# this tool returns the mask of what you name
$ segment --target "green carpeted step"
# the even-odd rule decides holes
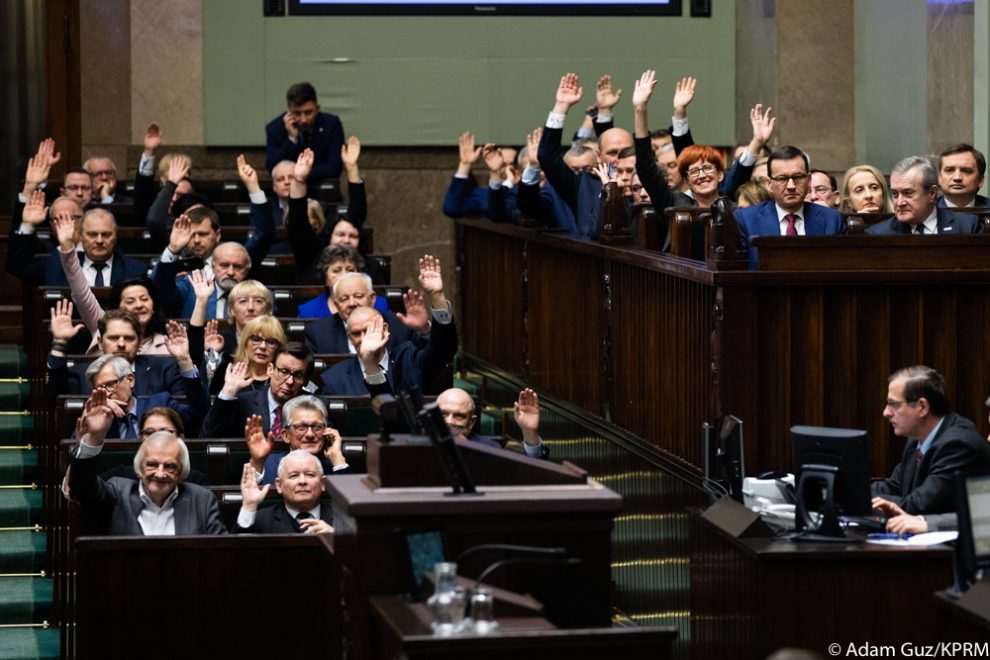
[[[26,444],[32,439],[34,427],[34,420],[30,415],[14,414],[0,414],[0,445]]]
[[[11,378],[22,376],[27,364],[27,356],[20,346],[15,344],[0,344],[0,378]]]
[[[3,660],[41,660],[56,659],[60,657],[60,639],[59,630],[55,628],[31,628],[27,629],[0,629],[0,648]]]
[[[53,594],[53,583],[50,578],[28,577],[0,577],[0,622],[7,624],[34,623],[42,621],[49,617]]]
[[[26,382],[0,382],[0,409],[5,411],[22,410],[28,407],[28,402],[30,394],[30,384]]]
[[[37,473],[38,461],[38,455],[36,450],[8,450],[0,449],[0,484],[20,484],[32,481]]]
[[[2,489],[0,493],[0,527],[23,526],[31,525],[40,520],[42,505],[42,491],[38,489]]]
[[[45,569],[47,537],[46,532],[22,531],[0,531],[0,573],[34,573]]]

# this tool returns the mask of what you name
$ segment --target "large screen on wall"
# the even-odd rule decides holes
[[[442,0],[430,2],[383,0],[367,0],[362,2],[330,0],[289,0],[289,15],[296,15],[481,15],[612,16],[624,15],[680,16],[682,12],[682,0],[638,0],[614,2],[599,0],[570,0],[566,2],[558,0],[525,1],[519,0],[491,0],[484,2],[461,0]]]

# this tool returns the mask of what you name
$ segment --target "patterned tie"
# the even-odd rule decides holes
[[[798,234],[796,227],[796,222],[799,218],[794,214],[787,214],[784,218],[787,224],[785,232],[785,236],[797,236]]]
[[[274,410],[274,420],[271,427],[271,432],[276,439],[281,439],[283,434],[282,409],[281,405]]]
[[[106,262],[93,262],[92,266],[96,271],[96,276],[94,282],[94,287],[101,288],[106,286],[104,278],[103,271],[107,266]]]

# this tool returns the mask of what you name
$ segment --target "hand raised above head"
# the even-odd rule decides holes
[[[341,147],[341,157],[345,166],[352,166],[357,165],[361,150],[361,144],[357,137],[351,136]]]
[[[612,85],[613,80],[611,75],[606,74],[600,77],[596,86],[596,103],[600,113],[606,114],[610,114],[612,109],[617,104],[621,97],[622,90],[620,89],[613,92]]]
[[[675,91],[672,104],[674,109],[675,115],[679,118],[684,118],[687,106],[691,103],[694,97],[697,84],[697,80],[693,77],[688,76],[683,78],[675,83]]]
[[[45,195],[43,191],[39,189],[35,189],[28,198],[22,212],[22,222],[32,226],[36,226],[42,223],[45,219],[49,210],[45,203]],[[72,221],[70,215],[70,223]]]
[[[557,89],[555,99],[558,106],[565,106],[568,108],[579,102],[583,95],[583,89],[579,85],[579,80],[577,75],[573,73],[566,73],[561,79]]]
[[[417,333],[424,334],[429,331],[430,325],[430,315],[422,295],[416,291],[411,289],[403,294],[403,299],[406,313],[397,312],[396,315],[402,323]]]
[[[150,156],[160,146],[162,141],[161,134],[161,129],[158,123],[154,122],[150,122],[147,126],[143,140],[143,148],[145,153]]]
[[[241,505],[247,511],[256,511],[258,506],[263,502],[270,489],[270,484],[259,488],[257,472],[251,463],[246,463],[243,467],[240,485],[240,489],[242,500]]]
[[[634,90],[632,102],[634,109],[639,110],[646,109],[657,82],[654,70],[646,70],[634,84]]]
[[[462,164],[472,165],[477,161],[481,154],[482,148],[475,146],[475,137],[473,133],[465,132],[459,137],[459,159]]]
[[[293,177],[297,182],[304,183],[311,172],[314,160],[314,154],[311,148],[306,148],[298,155],[293,172]]]
[[[67,342],[77,335],[76,334],[85,327],[83,323],[73,324],[72,316],[73,310],[73,303],[69,300],[63,298],[57,301],[50,311],[50,329],[54,340]]]
[[[424,291],[430,294],[443,291],[443,284],[440,260],[430,255],[425,255],[419,259],[419,281]]]
[[[182,155],[176,154],[170,159],[167,177],[170,182],[177,184],[188,177],[191,167],[191,163],[189,159]]]
[[[529,388],[525,388],[520,394],[514,405],[514,416],[517,424],[524,430],[537,431],[539,427],[540,415],[539,399],[535,391]]]

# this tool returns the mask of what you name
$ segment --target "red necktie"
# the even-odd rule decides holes
[[[271,427],[271,432],[276,439],[281,439],[283,432],[282,414],[281,405],[275,408],[274,416],[274,420]]]
[[[916,464],[919,468],[923,460],[924,454],[921,450],[922,449],[918,449],[916,455]]]
[[[798,234],[796,227],[796,222],[799,218],[794,214],[787,214],[784,218],[787,223],[785,234],[787,236],[797,236]]]

